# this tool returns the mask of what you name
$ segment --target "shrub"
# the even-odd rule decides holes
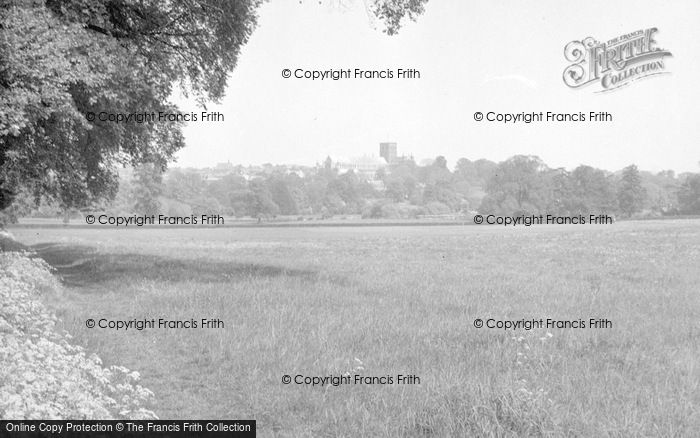
[[[362,218],[373,218],[396,219],[414,219],[425,212],[422,207],[403,202],[401,203],[397,203],[385,200],[380,200],[368,205],[363,211]]]
[[[70,343],[71,336],[66,333],[60,334],[54,330],[56,318],[38,299],[39,294],[60,291],[60,285],[50,271],[50,266],[42,260],[29,257],[27,253],[11,252],[0,252],[0,364],[0,418],[19,419],[157,419],[156,415],[144,407],[153,397],[153,393],[137,384],[140,374],[118,366],[103,368],[99,356],[87,354],[83,348]]]
[[[448,214],[452,212],[451,208],[447,205],[443,203],[439,202],[429,202],[425,207],[426,214],[435,215]]]

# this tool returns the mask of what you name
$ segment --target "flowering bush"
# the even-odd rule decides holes
[[[144,407],[153,397],[153,393],[137,384],[140,374],[118,366],[103,369],[100,358],[95,355],[87,355],[84,348],[70,344],[71,336],[67,333],[60,334],[54,330],[56,318],[37,298],[39,294],[60,291],[60,285],[50,271],[50,266],[44,261],[19,252],[0,252],[0,418],[31,419],[156,419],[155,414]]]

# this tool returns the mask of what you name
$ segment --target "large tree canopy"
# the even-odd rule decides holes
[[[100,196],[113,194],[116,187],[115,165],[151,162],[163,166],[183,144],[180,128],[176,123],[111,123],[87,119],[85,114],[105,111],[111,113],[175,112],[176,108],[168,102],[174,84],[179,83],[201,101],[221,98],[224,92],[227,73],[234,68],[241,48],[255,27],[258,0],[223,2],[208,0],[161,1],[157,0],[68,0],[62,1],[0,0],[0,204],[1,209],[9,204],[12,193],[22,186],[37,197],[43,195],[57,200],[67,207],[86,205]]]
[[[168,100],[176,84],[202,104],[210,100],[217,101],[224,96],[227,75],[235,66],[241,50],[256,26],[257,10],[263,0],[177,0],[0,0],[0,211],[8,206],[17,190],[29,191],[35,198],[45,197],[58,202],[65,208],[86,206],[101,198],[113,196],[117,187],[116,165],[152,163],[163,168],[176,151],[184,145],[179,123],[117,123],[90,118],[88,114],[104,112],[115,114],[178,112]],[[404,16],[412,17],[421,12],[426,0],[368,0],[373,12],[386,23],[388,33],[396,33]]]

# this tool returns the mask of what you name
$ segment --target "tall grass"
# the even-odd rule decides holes
[[[700,428],[700,319],[700,223],[696,221],[621,223],[605,227],[570,226],[505,229],[486,227],[416,227],[256,229],[13,230],[20,240],[33,245],[48,262],[58,266],[67,290],[62,298],[51,303],[63,321],[62,327],[106,361],[141,370],[144,385],[154,390],[158,402],[152,407],[161,418],[255,418],[264,436],[693,436]],[[84,328],[86,318],[128,319],[161,317],[166,319],[221,318],[225,329],[116,331]],[[474,318],[611,319],[612,329],[548,329],[515,332],[473,327]],[[409,374],[420,376],[420,385],[351,385],[315,387],[281,383],[283,375],[325,376],[345,373],[378,376]]]

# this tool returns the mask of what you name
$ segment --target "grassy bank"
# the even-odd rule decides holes
[[[138,384],[139,374],[120,366],[102,367],[100,358],[73,344],[71,335],[55,328],[56,316],[41,302],[48,298],[58,299],[61,287],[45,262],[26,253],[10,251],[9,248],[22,249],[4,232],[0,237],[3,249],[0,253],[0,370],[0,419],[69,419],[156,418],[154,413],[145,407],[152,397],[152,393]]]

